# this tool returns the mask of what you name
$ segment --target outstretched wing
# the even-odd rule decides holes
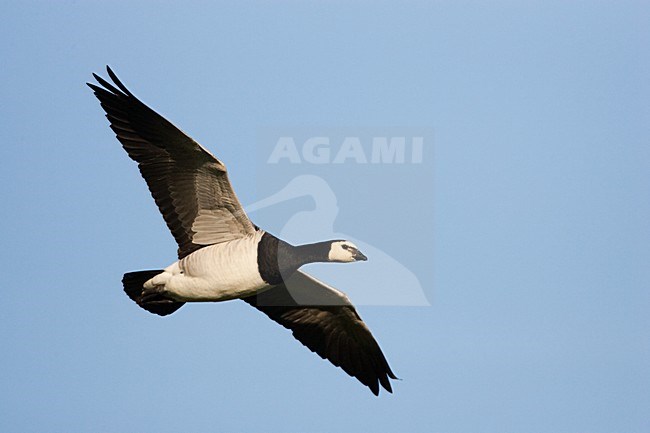
[[[130,157],[136,161],[154,199],[179,247],[178,254],[181,258],[204,246],[223,242],[244,236],[256,230],[246,215],[229,182],[225,165],[190,137],[138,99],[123,85],[111,69],[107,67],[107,71],[115,86],[97,75],[92,74],[101,86],[87,83],[99,100],[113,130]]]
[[[293,336],[309,349],[338,367],[370,388],[376,396],[379,392],[379,384],[389,392],[393,392],[389,379],[396,379],[378,344],[348,298],[341,292],[300,271],[298,271],[283,284],[243,300],[264,313],[270,318],[293,332]]]

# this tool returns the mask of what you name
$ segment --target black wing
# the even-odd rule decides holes
[[[108,73],[115,86],[97,75],[92,74],[102,87],[88,83],[105,111],[111,127],[130,157],[136,161],[157,205],[179,246],[178,254],[181,258],[206,245],[223,242],[254,233],[255,229],[245,213],[229,182],[225,165],[190,137],[139,100],[123,85],[111,69],[107,67]]]
[[[370,388],[376,396],[379,392],[379,384],[389,392],[393,392],[389,379],[397,379],[375,339],[350,302],[347,296],[304,273],[298,271],[284,284],[247,298],[242,299],[264,313],[273,320],[292,331],[295,338],[312,351],[342,369],[348,374]]]

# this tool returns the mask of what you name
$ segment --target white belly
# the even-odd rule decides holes
[[[263,233],[257,233],[251,236],[223,243],[205,247],[174,263],[168,267],[160,274],[145,283],[145,288],[157,286],[163,286],[167,296],[179,301],[191,302],[206,301],[222,301],[251,295],[268,286],[259,275],[257,259],[257,245]]]

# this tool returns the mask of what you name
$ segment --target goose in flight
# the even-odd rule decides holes
[[[166,223],[178,245],[178,260],[163,270],[150,270],[126,273],[122,281],[125,293],[142,308],[160,316],[172,314],[187,302],[214,302],[241,299],[259,310],[276,322],[292,331],[294,337],[309,349],[358,380],[378,396],[380,386],[392,393],[390,379],[396,378],[378,344],[346,295],[299,270],[305,264],[317,262],[351,262],[368,260],[351,241],[337,240],[294,246],[262,230],[249,220],[231,186],[225,165],[194,140],[138,99],[124,86],[111,69],[106,67],[113,84],[93,73],[99,85],[87,83],[99,100],[112,129],[130,158],[137,162],[140,171]]]

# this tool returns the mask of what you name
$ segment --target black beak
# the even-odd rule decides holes
[[[364,254],[359,251],[357,251],[354,256],[354,259],[357,261],[367,261],[368,259]]]

